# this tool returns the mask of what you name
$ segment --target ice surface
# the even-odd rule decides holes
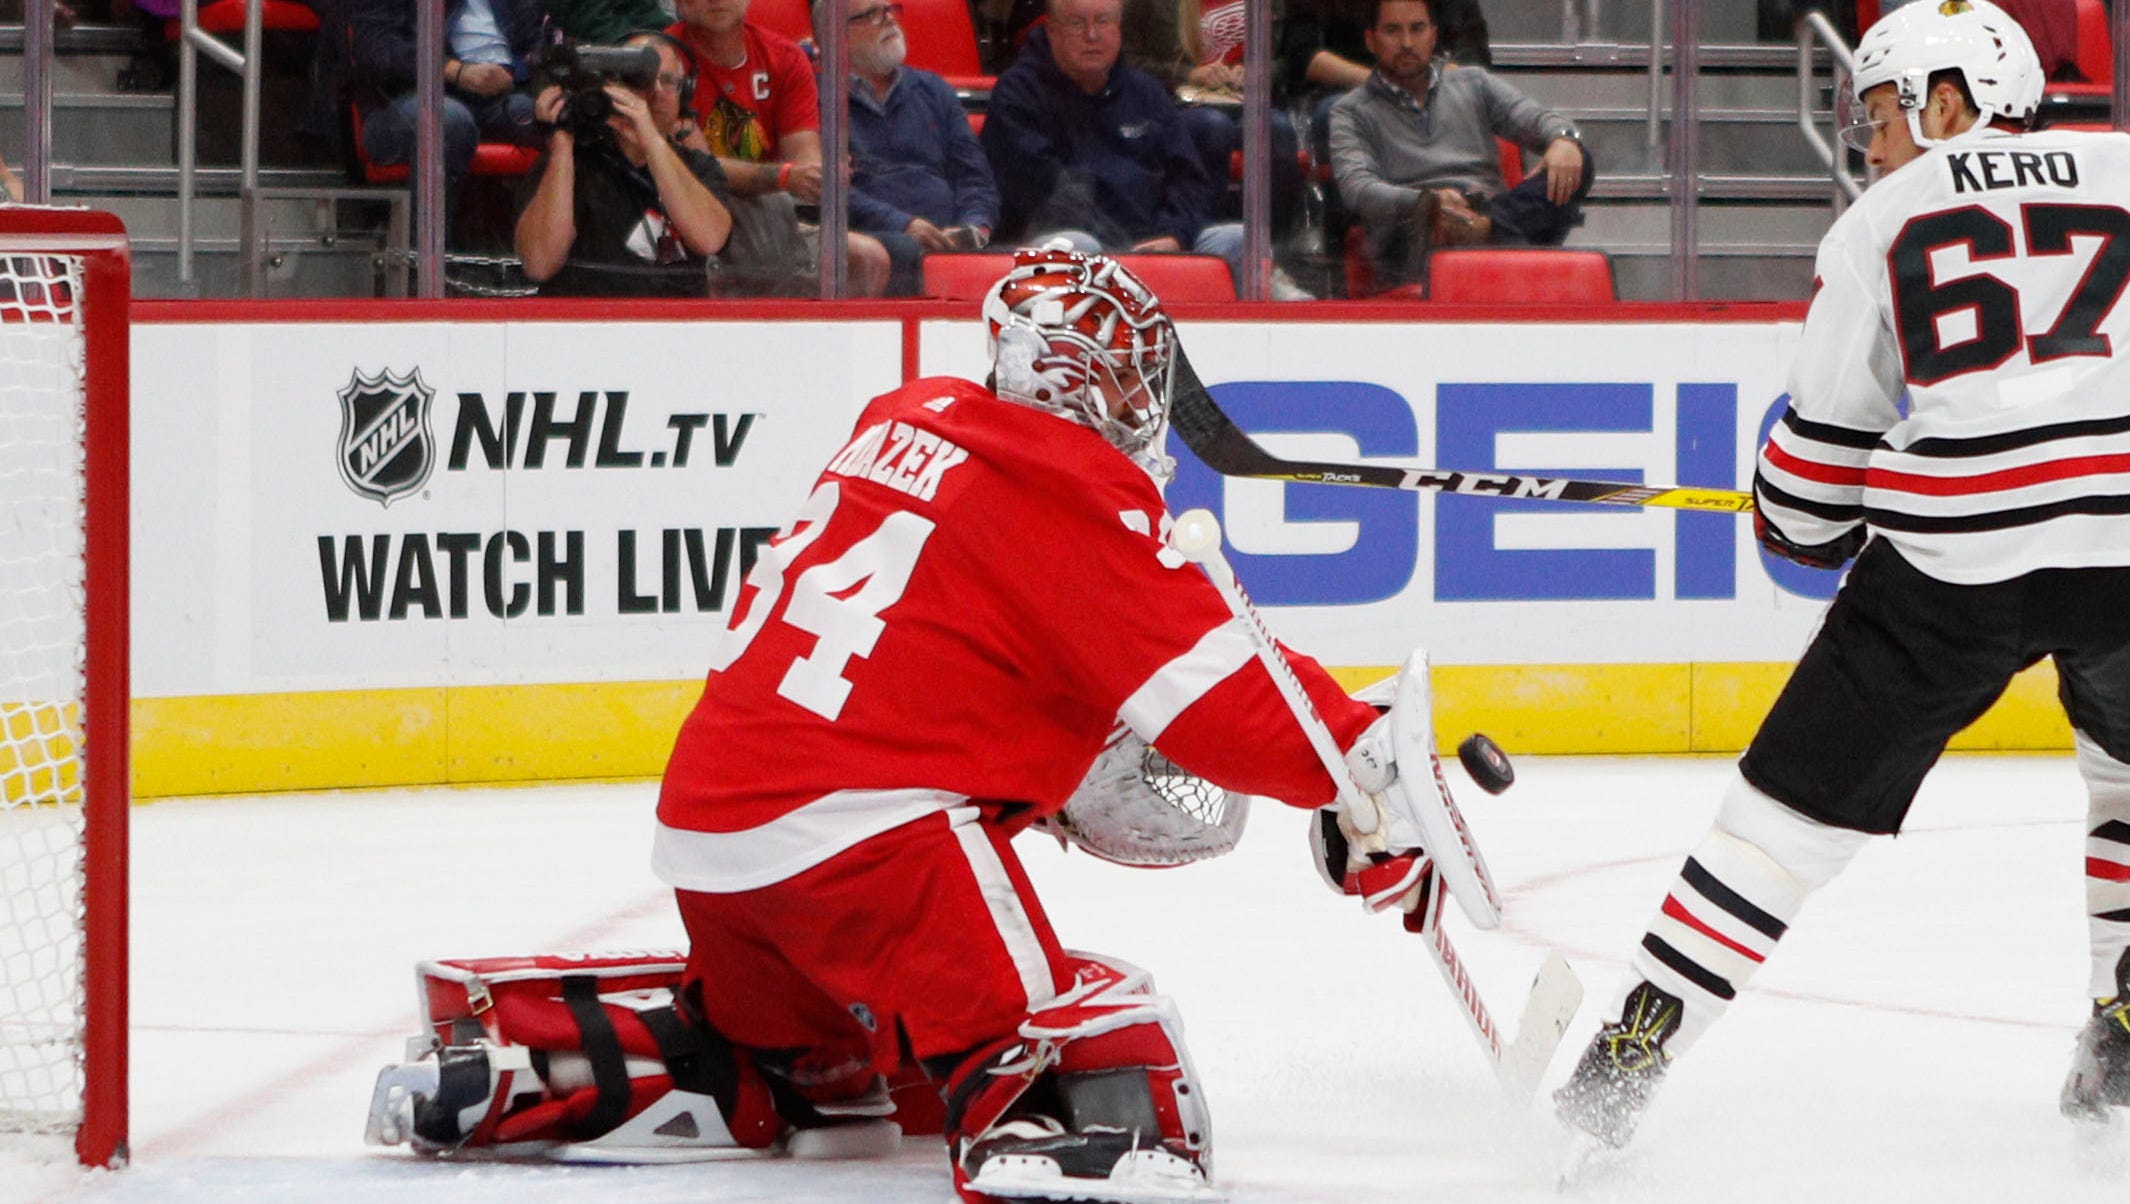
[[[1951,759],[1931,777],[1905,837],[1875,843],[1808,907],[1751,989],[1671,1076],[1627,1161],[1558,1194],[1561,1142],[1542,1106],[1508,1106],[1417,939],[1324,890],[1307,864],[1300,814],[1262,804],[1239,851],[1221,861],[1170,871],[1127,871],[1028,837],[1020,848],[1066,942],[1141,963],[1181,1005],[1216,1123],[1219,1177],[1237,1202],[1778,1201],[2114,1201],[2130,1182],[2120,1148],[2080,1149],[2054,1105],[2086,989],[2081,787],[2067,757]],[[370,1081],[413,1031],[411,965],[424,956],[671,947],[682,939],[667,896],[646,871],[653,786],[629,784],[498,790],[436,790],[166,802],[135,808],[132,1168],[87,1175],[0,1148],[0,1201],[616,1201],[947,1202],[943,1153],[927,1138],[883,1164],[748,1162],[653,1168],[470,1166],[427,1163],[360,1145]],[[1492,800],[1459,781],[1468,817],[1507,896],[1505,930],[1482,935],[1452,919],[1461,952],[1506,1025],[1545,952],[1559,948],[1585,976],[1591,993],[1547,1079],[1554,1084],[1622,987],[1625,960],[1687,848],[1703,833],[1731,769],[1727,759],[1520,759],[1518,787]]]

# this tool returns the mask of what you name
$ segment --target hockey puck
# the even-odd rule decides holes
[[[1478,786],[1489,794],[1499,795],[1509,788],[1515,781],[1514,769],[1508,757],[1499,746],[1483,733],[1473,733],[1464,739],[1456,749],[1460,763]]]

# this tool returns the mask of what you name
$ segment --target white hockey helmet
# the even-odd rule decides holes
[[[1874,126],[1864,114],[1862,98],[1869,89],[1893,82],[1915,143],[1926,149],[1937,142],[1923,135],[1917,116],[1927,101],[1929,76],[1943,70],[1959,70],[1984,123],[1995,117],[2022,122],[2032,117],[2042,98],[2045,77],[2028,35],[2014,18],[1987,0],[1915,0],[1883,16],[1864,33],[1857,44],[1851,90],[1837,97],[1843,140],[1860,151],[1868,147]]]
[[[1158,299],[1138,278],[1112,258],[1053,247],[1017,249],[1012,269],[989,290],[981,308],[989,336],[995,391],[1005,399],[1057,413],[1096,431],[1129,456],[1139,457],[1162,436],[1169,412],[1175,332]]]

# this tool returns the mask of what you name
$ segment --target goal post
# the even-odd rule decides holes
[[[128,745],[129,249],[124,227],[112,214],[82,210],[0,205],[0,1130],[71,1134],[77,1158],[87,1166],[118,1166],[127,1158],[127,831],[130,794]]]

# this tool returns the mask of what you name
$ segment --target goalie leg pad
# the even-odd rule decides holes
[[[659,1161],[769,1148],[794,1122],[826,1123],[831,1119],[780,1095],[749,1056],[694,1019],[675,998],[686,963],[677,956],[549,957],[430,961],[417,967],[418,992],[426,1033],[410,1042],[410,1062],[383,1070],[373,1096],[367,1139],[373,1144],[409,1143],[419,1153],[504,1157],[534,1155],[581,1160]]]
[[[1172,1001],[1156,993],[1147,972],[1113,959],[1073,953],[1074,987],[1028,1016],[1015,1035],[977,1052],[948,1080],[946,1130],[957,1190],[965,1200],[1068,1199],[1103,1201],[1215,1199],[1208,1185],[1212,1172],[1210,1121]]]

